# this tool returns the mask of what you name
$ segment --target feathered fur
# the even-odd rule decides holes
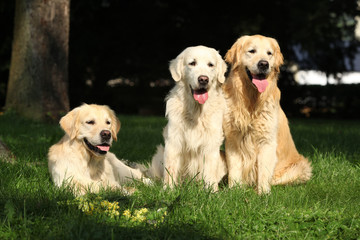
[[[224,158],[220,155],[220,146],[222,145],[224,137],[222,128],[223,116],[226,106],[222,91],[221,86],[225,79],[226,64],[216,50],[202,46],[187,48],[175,59],[170,62],[170,71],[176,84],[166,98],[166,116],[168,119],[168,123],[163,132],[165,147],[159,146],[152,160],[151,174],[163,179],[165,184],[172,186],[186,177],[202,179],[216,190],[219,182],[226,173],[226,166]],[[201,104],[194,99],[192,89],[197,89],[201,86],[198,80],[200,76],[208,76],[208,82],[207,87],[208,98],[204,104]]]
[[[283,63],[283,56],[275,39],[257,35],[252,36],[244,36],[238,39],[227,53],[225,59],[232,67],[228,78],[223,87],[228,108],[224,120],[224,129],[226,141],[225,145],[226,157],[229,175],[229,186],[248,184],[257,186],[258,193],[269,193],[271,184],[287,184],[297,182],[304,182],[310,179],[312,170],[309,161],[298,153],[290,133],[286,116],[280,106],[280,91],[277,86],[277,82],[280,71],[280,67]],[[268,84],[265,91],[260,93],[250,78],[260,75],[267,80]],[[265,73],[259,71],[260,61],[266,61],[269,66]]]

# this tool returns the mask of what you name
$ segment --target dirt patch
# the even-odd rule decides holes
[[[0,140],[0,161],[11,163],[14,163],[15,161],[15,156],[3,142],[3,141]]]

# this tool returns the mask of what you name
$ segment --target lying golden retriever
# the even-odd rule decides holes
[[[279,45],[275,39],[258,35],[244,36],[238,39],[227,53],[224,59],[232,65],[229,76],[223,88],[228,108],[224,118],[225,146],[229,186],[247,184],[256,185],[258,194],[269,193],[273,184],[285,184],[297,182],[304,182],[310,179],[312,170],[309,161],[297,152],[288,125],[287,119],[279,104],[280,98],[280,91],[277,86],[278,77],[283,60]]]
[[[163,132],[165,147],[159,146],[152,160],[152,166],[150,170],[154,176],[162,178],[165,184],[172,186],[187,177],[200,179],[204,181],[208,187],[212,186],[215,191],[218,187],[218,183],[226,173],[226,163],[220,152],[220,146],[222,145],[224,137],[222,128],[223,116],[226,106],[225,100],[222,93],[221,86],[225,79],[225,74],[227,67],[225,62],[215,49],[201,46],[187,48],[173,60],[170,63],[169,69],[176,84],[166,98],[166,116],[168,119],[168,123]]]
[[[63,138],[49,149],[48,158],[48,167],[52,178],[56,186],[60,186],[63,184],[69,184],[74,187],[75,193],[83,194],[87,191],[97,192],[102,188],[121,188],[121,184],[134,178],[138,179],[142,178],[142,173],[137,169],[132,169],[116,158],[114,154],[109,152],[113,139],[117,141],[117,134],[120,129],[120,122],[111,109],[106,106],[84,104],[74,109],[67,114],[60,120],[60,124],[65,133]]]

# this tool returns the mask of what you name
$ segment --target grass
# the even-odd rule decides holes
[[[11,114],[0,115],[0,137],[16,156],[15,163],[0,160],[0,239],[360,239],[360,153],[359,149],[360,133],[360,121],[294,119],[290,121],[292,131],[298,150],[312,161],[314,176],[307,184],[294,186],[273,186],[271,195],[259,196],[250,188],[239,188],[229,189],[225,186],[217,193],[213,193],[203,188],[201,184],[190,180],[172,190],[164,190],[159,182],[150,187],[138,182],[134,183],[138,191],[130,196],[124,196],[121,192],[111,191],[104,191],[96,195],[88,195],[82,198],[76,198],[65,188],[58,189],[53,186],[48,172],[46,155],[49,147],[61,138],[63,133],[57,124],[44,124],[28,121]],[[162,117],[121,116],[122,128],[119,134],[119,140],[113,145],[112,150],[118,157],[137,162],[149,162],[157,144],[162,143],[161,131],[166,122]]]

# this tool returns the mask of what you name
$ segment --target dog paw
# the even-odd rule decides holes
[[[268,186],[258,186],[257,189],[257,194],[260,195],[266,195],[271,193],[271,187],[270,185]]]
[[[143,179],[142,177],[142,182],[147,185],[153,185],[153,181],[151,179],[144,177]]]
[[[136,189],[132,187],[122,187],[122,188],[121,190],[124,195],[129,196],[130,196],[135,193]]]

